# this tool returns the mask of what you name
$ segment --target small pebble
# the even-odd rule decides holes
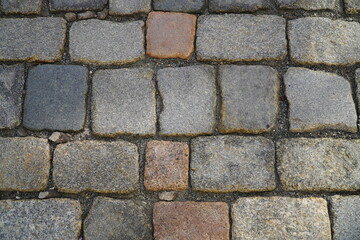
[[[49,140],[55,143],[62,143],[66,142],[70,140],[70,137],[67,135],[63,133],[59,132],[53,132],[51,136],[50,135]]]
[[[61,195],[55,190],[48,190],[50,191],[40,192],[38,196],[39,199],[43,199],[50,198],[58,197]]]
[[[39,199],[43,199],[47,197],[48,197],[49,193],[50,192],[40,192],[38,197]]]
[[[93,18],[97,15],[93,12],[91,11],[85,11],[87,12],[80,13],[77,15],[78,19],[83,20]]]
[[[68,12],[70,13],[66,13],[65,16],[65,18],[68,22],[75,21],[77,17],[76,18],[76,13]]]
[[[28,131],[27,133],[26,129],[22,128],[20,128],[17,130],[17,134],[21,137],[24,137],[28,135]]]
[[[172,191],[170,192],[161,192],[159,195],[159,199],[162,200],[167,201],[171,201],[175,200],[177,196],[176,192]]]
[[[97,17],[100,19],[105,19],[107,17],[109,10],[107,9],[105,9],[99,12],[97,12]]]
[[[21,198],[18,196],[16,196],[15,199],[19,200]]]

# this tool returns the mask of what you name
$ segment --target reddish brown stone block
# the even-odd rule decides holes
[[[229,221],[229,213],[228,204],[221,202],[157,202],[154,207],[154,236],[156,240],[174,239],[175,240],[202,240],[206,239],[227,240],[229,239],[229,230],[230,226]]]
[[[146,151],[146,164],[144,176],[144,184],[146,189],[154,191],[171,190],[184,190],[188,188],[189,153],[189,148],[187,144],[188,143],[164,141],[151,141],[147,144]]]
[[[146,54],[151,57],[158,58],[174,58],[189,59],[194,51],[194,43],[196,27],[196,16],[194,15],[184,13],[164,12],[151,12],[149,15],[146,23],[147,27],[147,34],[146,38],[147,42],[147,47]]]

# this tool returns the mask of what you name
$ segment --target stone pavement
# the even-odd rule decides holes
[[[217,240],[295,239],[310,240],[360,240],[360,134],[358,126],[360,107],[360,0],[20,0],[0,0],[0,240],[32,239]]]

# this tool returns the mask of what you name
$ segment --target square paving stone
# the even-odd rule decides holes
[[[17,127],[21,123],[22,103],[22,99],[24,87],[24,65],[20,64],[15,65],[11,65],[7,66],[5,65],[0,65],[0,120],[0,129]]]
[[[271,5],[271,4],[270,0],[209,0],[209,8],[210,12],[253,12],[262,9],[268,9]]]
[[[222,136],[215,137],[200,137],[196,138],[191,141],[191,181],[193,190],[197,191],[212,192],[232,192],[236,191],[243,192],[270,191],[276,188],[275,179],[275,171],[274,167],[275,157],[275,151],[274,144],[271,140],[261,137]]]
[[[315,10],[334,10],[337,8],[338,0],[310,0],[312,1],[306,0],[276,0],[279,7],[285,9],[294,9]]]
[[[45,200],[6,200],[0,201],[0,239],[32,239],[43,240],[47,239],[58,240],[64,239],[71,240],[76,240],[80,237],[81,223],[81,207],[78,201],[67,199],[49,199]]]
[[[219,74],[222,100],[220,132],[237,132],[254,133],[269,132],[275,125],[277,117],[279,101],[279,81],[277,71],[270,67],[264,66],[221,66]]]
[[[194,51],[194,45],[196,26],[196,16],[194,15],[183,13],[161,12],[151,12],[149,15],[146,23],[147,27],[147,37],[146,35],[147,45],[146,54],[151,57],[158,58],[174,58],[189,59]]]
[[[151,0],[130,0],[132,1],[126,0],[109,0],[109,11],[110,15],[129,15],[137,13],[147,13],[151,11]]]
[[[198,24],[196,44],[196,49],[197,59],[203,61],[230,61],[228,62],[245,61],[279,60],[285,57],[287,50],[287,45],[285,29],[286,21],[284,18],[278,16],[264,15],[257,16],[246,14],[229,14],[225,15],[204,15],[199,17]]]
[[[0,0],[0,7],[4,13],[11,14],[17,14],[15,13],[24,14],[40,14],[43,1],[44,0],[20,0],[22,1],[16,0]]]
[[[92,103],[92,119],[93,123],[92,127],[95,134],[105,136],[111,136],[124,134],[147,135],[155,135],[156,129],[156,107],[155,86],[152,80],[153,72],[151,69],[143,68],[135,68],[133,69],[101,70],[96,72],[93,78]]]
[[[289,21],[288,26],[288,31],[291,59],[298,64],[315,64],[338,65],[351,65],[360,62],[360,42],[353,39],[360,39],[360,23],[356,22],[349,22],[341,20],[332,20],[327,18],[315,17],[308,17]]]
[[[163,110],[160,115],[160,131],[162,135],[189,135],[210,134],[213,132],[215,125],[216,86],[215,85],[215,69],[211,66],[199,65],[201,66],[194,66],[175,68],[167,68],[159,70],[157,74],[158,85],[163,102]]]
[[[333,196],[331,200],[332,211],[334,215],[333,219],[334,223],[333,229],[334,233],[334,240],[345,240],[358,239],[360,235],[360,196]]]
[[[345,0],[345,5],[346,13],[351,14],[359,14],[360,12],[360,1],[358,0]]]
[[[299,139],[288,139],[280,140],[277,145],[278,171],[283,189],[290,191],[355,191],[360,190],[360,140],[326,139],[327,138],[317,139],[297,138]]]
[[[111,142],[91,141],[73,142],[57,146],[54,153],[53,168],[53,178],[54,184],[60,191],[72,193],[77,193],[85,191],[90,191],[104,193],[129,193],[134,191],[138,188],[139,182],[139,165],[138,161],[139,157],[137,146],[131,143],[122,141]]]
[[[29,129],[38,130],[48,129],[49,130],[72,131],[78,131],[84,128],[86,112],[87,77],[88,75],[87,68],[81,66],[69,65],[40,65],[30,70],[26,84],[26,93],[24,107],[24,126]]]
[[[191,239],[196,240],[208,239],[225,240],[229,240],[230,223],[229,222],[229,209],[227,204],[223,202],[158,202],[155,203],[153,212],[154,236],[156,240],[166,240],[170,239],[183,240]]]
[[[239,198],[232,207],[232,217],[233,223],[232,234],[233,240],[261,240],[265,239],[288,240],[312,239],[321,240],[331,240],[331,232],[326,200],[319,198],[304,198],[274,197],[256,197],[252,198]]]
[[[167,11],[188,12],[198,12],[196,13],[203,11],[205,7],[205,0],[153,0],[153,5],[155,10]]]
[[[123,64],[135,62],[144,58],[145,57],[144,42],[144,34],[143,30],[144,26],[144,21],[119,22],[115,22],[93,19],[90,20],[78,21],[72,24],[69,35],[69,50],[72,61],[97,64]]]
[[[173,190],[186,190],[188,187],[189,156],[189,147],[187,143],[183,142],[159,141],[151,141],[147,143],[146,152],[146,163],[144,175],[144,184],[146,189],[154,191]]]
[[[103,8],[104,8],[105,4],[107,4],[107,0],[50,0],[50,10],[53,11],[71,11],[92,10],[99,10]]]
[[[321,71],[315,71],[304,68],[290,68],[284,76],[286,91],[286,96],[289,103],[289,111],[290,131],[297,132],[310,131],[326,129],[335,129],[352,132],[357,132],[357,115],[355,105],[352,96],[352,92],[350,83],[342,77],[335,74]]]
[[[84,237],[88,240],[104,240],[111,239],[122,240],[139,239],[148,240],[152,239],[151,234],[150,213],[145,202],[129,200],[120,200],[102,197],[96,197],[90,211],[84,223]]]
[[[53,17],[40,17],[38,18],[4,18],[0,19],[0,61],[27,61],[54,62],[60,60],[62,56],[64,47],[66,31],[66,22],[63,18]]]
[[[46,139],[42,139],[31,137],[24,138],[0,138],[0,191],[22,191],[26,192],[33,191],[39,191],[45,189],[47,186],[50,170],[50,149]],[[1,237],[1,230],[0,232],[0,239]]]

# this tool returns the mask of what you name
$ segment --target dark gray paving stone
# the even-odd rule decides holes
[[[20,0],[22,1],[16,0],[0,0],[0,10],[1,8],[3,12],[10,14],[17,14],[15,13],[24,14],[39,14],[41,11],[42,4],[43,0]]]
[[[312,1],[306,0],[276,0],[279,7],[285,9],[294,9],[315,10],[333,10],[337,9],[338,0],[310,0]]]
[[[30,69],[26,85],[26,94],[24,106],[24,126],[30,129],[39,130],[47,129],[49,130],[72,131],[78,131],[84,128],[86,113],[86,103],[85,103],[87,91],[87,68],[81,66],[67,65],[41,65]]]
[[[139,13],[147,13],[151,11],[151,0],[130,0],[132,1],[126,0],[109,0],[109,14],[112,15],[129,15]]]
[[[155,10],[167,11],[188,12],[201,12],[205,7],[205,0],[153,0],[153,5]]]
[[[359,14],[360,12],[360,1],[358,0],[345,0],[345,5],[346,13],[351,14]]]
[[[257,16],[246,14],[229,14],[227,15],[204,15],[199,17],[198,22],[196,46],[197,59],[203,61],[230,61],[228,62],[245,61],[278,60],[285,57],[287,50],[287,44],[285,30],[286,21],[283,17],[268,15],[261,15]]]
[[[107,0],[50,0],[50,10],[53,11],[72,11],[91,10],[99,10],[103,8],[107,2]]]
[[[7,61],[29,61],[54,62],[60,60],[62,56],[65,41],[66,27],[66,22],[63,18],[53,17],[41,17],[37,18],[4,18],[0,19],[0,60]]]
[[[352,97],[352,93],[350,83],[342,77],[335,74],[319,71],[315,71],[304,68],[289,68],[284,77],[285,81],[286,93],[287,99],[289,103],[289,111],[290,131],[297,132],[310,131],[326,129],[335,129],[352,132],[357,132],[357,115],[355,105]]]
[[[54,165],[53,176],[54,185],[62,192],[77,193],[84,191],[91,191],[105,193],[127,193],[135,191],[138,187],[139,183],[139,165],[138,161],[139,157],[137,146],[131,143],[122,141],[111,142],[91,141],[82,141],[77,142],[71,142],[57,146],[54,154],[53,167]]]
[[[200,66],[194,66],[175,68],[165,68],[158,71],[157,76],[159,88],[163,103],[163,110],[160,115],[160,133],[163,135],[189,135],[210,134],[213,132],[215,125],[216,86],[215,85],[215,69],[211,66],[202,65]]]
[[[24,65],[20,64],[15,65],[10,65],[8,66],[4,65],[0,65],[0,120],[0,129],[17,127],[21,123],[22,103],[22,97],[24,86]]]
[[[268,9],[271,5],[271,4],[270,0],[209,0],[209,8],[210,12],[253,12],[262,9]]]
[[[218,137],[203,137],[195,138],[191,143],[191,180],[193,190],[209,192],[232,192],[234,191],[245,192],[270,191],[276,188],[274,163],[275,161],[275,150],[273,142],[271,140],[261,137],[220,136]]]
[[[154,81],[152,81],[153,73],[152,69],[140,68],[132,69],[101,70],[96,72],[93,78],[92,103],[92,119],[93,123],[92,127],[95,134],[105,136],[111,136],[124,134],[147,135],[155,135],[156,131],[156,102]]]
[[[151,232],[151,227],[148,207],[145,202],[129,200],[121,200],[102,197],[97,197],[94,202],[90,211],[84,223],[84,236],[87,240],[112,239],[122,240],[137,239],[141,239],[148,240],[152,239]]]
[[[239,132],[252,133],[269,132],[275,125],[277,117],[279,101],[279,81],[277,71],[270,67],[264,66],[221,66],[219,73],[222,101],[220,132]]]
[[[72,240],[76,240],[79,238],[81,226],[81,207],[78,201],[67,199],[49,199],[45,200],[6,200],[0,201],[0,239],[15,239],[30,240],[34,239],[41,240],[48,240],[46,239],[59,240],[63,239]]]

